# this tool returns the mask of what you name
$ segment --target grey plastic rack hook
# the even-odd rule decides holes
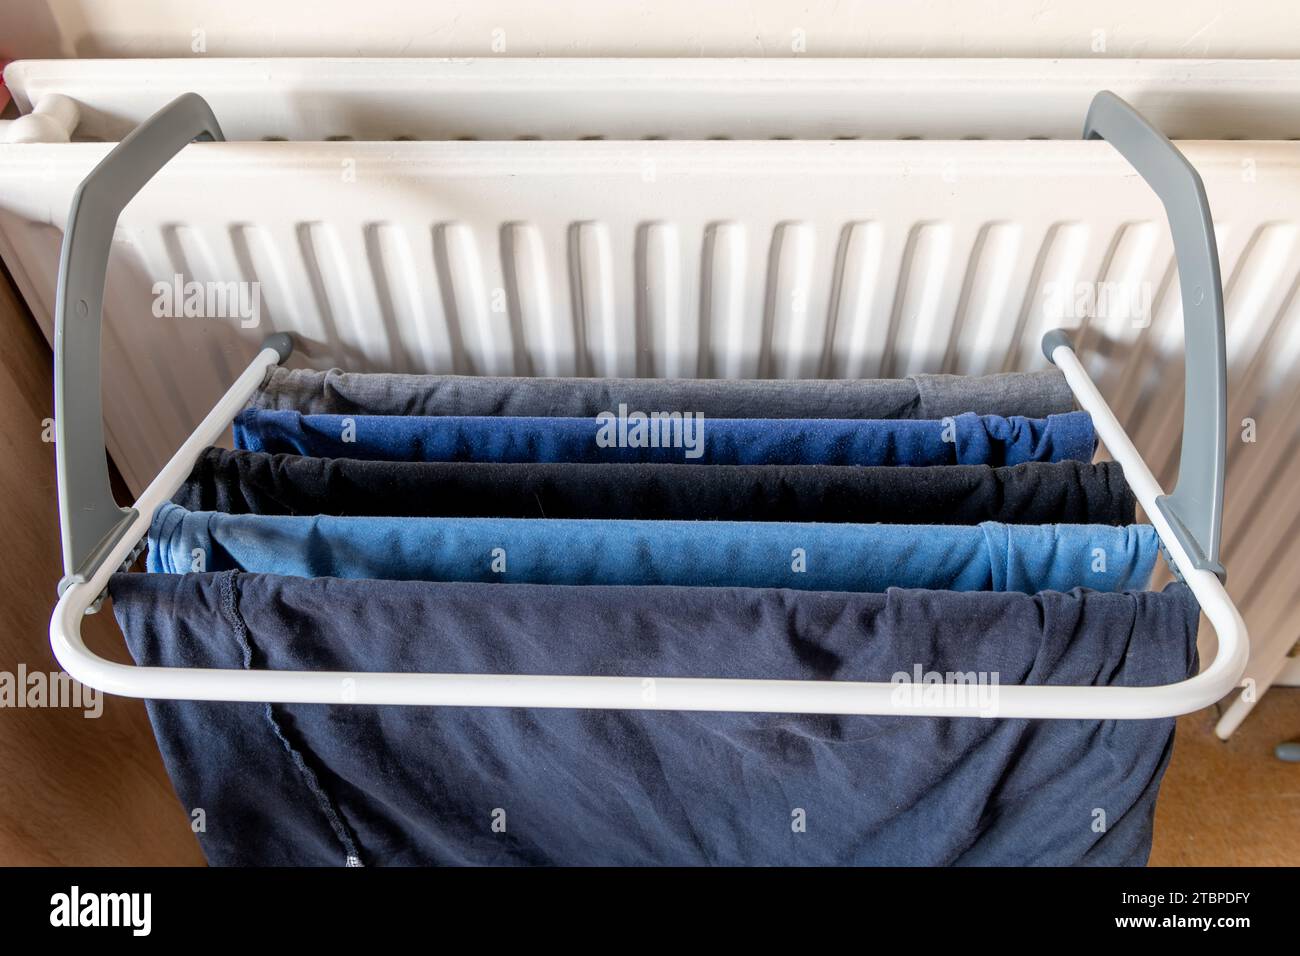
[[[220,141],[225,138],[208,104],[195,93],[182,94],[135,129],[105,156],[78,186],[72,198],[63,241],[56,292],[54,345],[56,460],[64,573],[60,593],[74,580],[88,578],[124,533],[137,512],[119,506],[113,498],[108,475],[101,396],[101,335],[103,295],[112,240],[119,215],[130,200],[182,148],[195,139]]]
[[[1174,492],[1159,497],[1156,503],[1197,568],[1208,569],[1223,579],[1226,572],[1219,561],[1226,461],[1226,406],[1227,382],[1226,337],[1221,276],[1213,222],[1204,186],[1199,174],[1172,142],[1122,99],[1107,90],[1095,95],[1085,120],[1083,139],[1105,139],[1127,160],[1157,194],[1165,209],[1172,235],[1181,291],[1185,345],[1185,401],[1179,472]],[[1071,343],[1067,332],[1053,329],[1044,337],[1043,347],[1049,359],[1056,346]]]

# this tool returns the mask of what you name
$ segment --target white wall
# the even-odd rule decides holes
[[[0,58],[192,56],[194,31],[202,31],[207,55],[519,56],[921,56],[1294,57],[1300,55],[1300,4],[1278,0],[946,0],[845,0],[749,0],[535,0],[531,2],[488,0],[141,0],[5,0],[0,6]]]

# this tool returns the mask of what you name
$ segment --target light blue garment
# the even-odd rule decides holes
[[[149,536],[148,570],[155,572],[243,570],[295,576],[572,585],[657,585],[771,587],[811,590],[875,592],[894,587],[965,591],[1066,591],[1078,586],[1105,591],[1145,588],[1157,554],[1157,536],[1150,525],[1010,525],[994,522],[965,526],[711,521],[273,516],[193,512],[168,503],[156,513]]]
[[[703,419],[688,415],[675,421],[635,422],[630,417],[560,418],[354,415],[304,415],[295,411],[244,410],[233,423],[236,446],[247,450],[331,458],[439,462],[452,461],[719,464],[739,465],[792,464],[911,466],[974,464],[1001,466],[1033,461],[1092,460],[1096,436],[1089,413],[1074,412],[1038,419],[967,414],[935,420],[754,419]]]

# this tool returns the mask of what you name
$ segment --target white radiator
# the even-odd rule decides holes
[[[755,141],[575,140],[542,141],[254,141],[191,145],[146,187],[121,217],[105,303],[104,384],[109,447],[128,482],[138,492],[272,331],[292,331],[303,346],[295,361],[316,367],[488,374],[857,377],[940,371],[974,373],[1041,366],[1040,334],[1054,326],[1082,328],[1080,354],[1165,488],[1173,487],[1182,422],[1182,327],[1169,232],[1157,199],[1106,143],[1072,141],[834,140]],[[1300,448],[1300,142],[1179,142],[1205,181],[1217,227],[1227,305],[1231,428],[1256,437],[1230,444],[1223,559],[1257,647],[1290,645],[1300,633],[1300,489],[1293,472]],[[49,336],[61,230],[73,189],[109,146],[78,142],[0,145],[0,253]],[[409,107],[418,84],[390,98],[388,119],[360,109],[353,127],[325,109],[289,113],[294,76],[332,103],[301,65],[275,64],[283,83],[221,97],[219,71],[191,76],[232,136],[393,134],[497,136],[500,116],[424,125]],[[34,90],[72,94],[92,135],[114,136],[185,86],[183,70],[141,92],[127,84],[49,81],[49,65],[10,67],[21,103]],[[260,283],[261,325],[242,329],[239,319],[155,318],[153,283],[186,280]],[[1081,282],[1150,290],[1151,322],[1063,313]],[[542,137],[573,137],[573,90],[557,92],[550,111],[540,81],[529,102]],[[590,135],[660,135],[655,110],[620,112],[610,106]],[[1063,136],[1059,96],[1034,109],[1032,94],[1006,123]],[[743,135],[734,112],[702,102],[678,132],[693,136],[711,122]],[[1180,81],[1147,77],[1153,103]],[[970,120],[968,135],[1011,134]],[[508,84],[528,85],[520,63],[506,71]],[[1282,88],[1297,81],[1289,66],[1272,74]],[[955,112],[940,120],[941,136],[965,119]],[[961,85],[961,70],[943,63],[947,83]],[[893,135],[896,117],[865,135]],[[426,96],[426,115],[448,115]],[[848,103],[863,94],[839,83]]]
[[[24,114],[49,93],[65,94],[82,105],[77,139],[115,141],[182,91],[198,92],[211,105],[228,140],[567,139],[969,139],[1078,138],[1090,99],[1102,88],[1117,93],[1173,139],[1292,139],[1300,136],[1300,62],[1295,60],[913,59],[458,59],[188,58],[184,59],[19,61],[5,69],[5,78]]]

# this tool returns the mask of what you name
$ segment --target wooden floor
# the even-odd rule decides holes
[[[1249,717],[1227,743],[1212,734],[1219,709],[1208,709],[1180,718],[1173,755],[1159,798],[1151,866],[1300,866],[1300,764],[1280,762],[1272,753],[1277,742],[1300,739],[1300,688],[1274,688],[1262,698]]]
[[[0,709],[0,864],[15,865],[201,864],[204,860],[163,768],[141,701],[104,697],[102,716],[89,720],[80,709]],[[57,670],[46,636],[61,566],[54,472],[54,445],[43,440],[44,422],[52,416],[51,353],[43,337],[11,290],[8,277],[0,273],[0,502],[5,560],[0,579],[0,671],[17,674],[21,664],[30,673]],[[95,650],[129,661],[111,615],[102,612],[86,619],[83,631]]]
[[[98,720],[71,709],[7,709],[0,711],[0,863],[8,865],[202,865],[202,856],[166,776],[141,702],[109,697]],[[1216,714],[1206,711],[1184,718],[1158,807],[1153,865],[1300,865],[1300,764],[1282,764],[1271,755],[1276,742],[1300,737],[1300,689],[1278,689],[1267,695],[1231,742],[1224,744],[1211,734]],[[55,670],[48,645],[47,628],[60,566],[54,483],[54,446],[42,440],[43,422],[51,416],[50,350],[0,273],[0,491],[0,528],[4,530],[5,570],[0,576],[0,672]],[[86,619],[87,641],[101,653],[127,660],[121,639],[107,612]]]

